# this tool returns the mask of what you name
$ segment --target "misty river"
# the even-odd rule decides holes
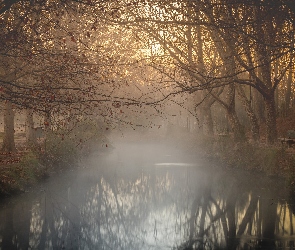
[[[4,199],[0,204],[0,249],[120,249],[129,250],[164,249],[181,250],[204,249],[294,249],[294,205],[289,198],[289,192],[283,180],[246,172],[222,168],[204,160],[197,156],[182,152],[175,147],[159,143],[121,143],[116,144],[111,152],[94,154],[77,168],[57,173],[35,188],[15,197]]]

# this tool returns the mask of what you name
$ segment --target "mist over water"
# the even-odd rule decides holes
[[[55,249],[143,250],[250,249],[295,249],[294,225],[295,219],[295,60],[294,54],[295,0],[226,1],[206,0],[194,1],[110,0],[0,0],[0,134],[0,250]],[[216,159],[228,165],[220,166]],[[1,197],[14,192],[13,197]],[[276,175],[287,177],[280,180]]]
[[[293,229],[294,215],[287,198],[284,182],[244,172],[230,171],[205,161],[197,155],[182,151],[177,142],[154,140],[148,142],[132,140],[128,135],[119,139],[112,138],[113,149],[105,152],[98,152],[83,161],[80,168],[59,173],[28,193],[4,201],[0,206],[0,241],[1,249],[124,249],[129,250],[150,249],[293,249],[294,243]]]

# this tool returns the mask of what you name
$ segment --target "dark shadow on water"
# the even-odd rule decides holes
[[[288,191],[282,181],[243,172],[227,171],[203,162],[195,155],[184,154],[168,145],[138,144],[119,144],[111,154],[95,155],[85,161],[83,168],[62,174],[30,193],[6,200],[0,204],[0,249],[124,249],[128,250],[151,249],[193,250],[198,249],[294,249],[294,237],[293,233],[294,215],[287,198]]]

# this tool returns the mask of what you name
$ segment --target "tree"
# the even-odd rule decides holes
[[[249,74],[249,79],[239,78],[235,81],[240,84],[247,84],[257,89],[264,98],[266,112],[267,142],[271,144],[275,142],[277,134],[276,129],[276,122],[275,99],[274,94],[277,87],[281,81],[289,66],[288,57],[292,61],[291,51],[293,35],[292,29],[288,29],[290,21],[281,16],[286,10],[282,9],[279,13],[275,9],[281,5],[257,3],[246,6],[238,2],[235,5],[231,2],[222,6],[222,11],[216,11],[213,21],[218,23],[218,32],[222,35],[224,40],[230,36],[230,40],[227,43],[240,67],[240,73],[244,70]],[[279,61],[282,69],[276,79],[270,68]],[[282,42],[282,37],[289,38]],[[258,75],[256,69],[262,74]],[[254,15],[249,14],[254,12]]]
[[[215,1],[203,0],[197,3],[185,0],[177,1],[126,1],[122,2],[80,1],[71,1],[37,2],[15,1],[11,4],[5,0],[0,10],[3,35],[0,40],[3,45],[1,52],[6,58],[16,56],[24,74],[8,84],[14,86],[8,98],[17,105],[34,106],[49,117],[69,109],[78,111],[82,102],[85,109],[91,110],[89,103],[111,103],[118,100],[134,105],[153,105],[178,94],[200,92],[195,103],[202,107],[201,116],[207,118],[208,131],[212,131],[211,112],[210,108],[213,103],[219,103],[225,110],[236,139],[243,138],[244,130],[237,116],[235,100],[237,96],[242,102],[250,120],[252,136],[255,141],[259,139],[259,127],[256,116],[261,120],[263,111],[252,108],[252,100],[246,97],[244,85],[252,87],[255,103],[262,99],[266,110],[267,138],[268,143],[274,143],[276,136],[276,103],[275,91],[285,78],[285,74],[290,71],[293,64],[294,38],[293,25],[294,9],[288,0],[275,0],[268,3],[261,1],[251,1],[246,4],[242,1],[227,1],[220,3]],[[171,83],[170,91],[165,92],[166,96],[154,101],[144,101],[131,97],[114,96],[112,90],[125,84],[117,78],[126,68],[118,64],[130,65],[143,58],[153,67]],[[144,47],[153,51],[150,55],[142,53]],[[290,98],[290,87],[287,88],[286,103]],[[126,44],[130,42],[127,46],[120,48],[119,44]],[[288,87],[292,77],[289,73]],[[117,52],[124,49],[124,55]],[[272,73],[271,68],[278,69]],[[66,95],[71,99],[65,100]]]
[[[294,36],[292,19],[290,18],[294,13],[289,3],[274,1],[267,3],[254,1],[247,4],[240,1],[226,1],[221,4],[214,1],[203,1],[195,3],[185,1],[167,2],[158,1],[152,3],[138,3],[135,10],[132,5],[125,11],[119,23],[133,25],[140,32],[145,32],[150,39],[155,39],[181,68],[185,69],[200,85],[195,87],[188,84],[180,86],[184,91],[197,91],[200,86],[204,89],[216,88],[222,84],[228,85],[227,101],[220,102],[227,110],[230,123],[237,134],[243,134],[242,129],[236,116],[234,101],[236,84],[248,85],[254,88],[263,96],[266,112],[267,142],[271,144],[275,142],[276,136],[276,118],[274,93],[277,87],[281,82],[293,59],[293,42]],[[203,27],[210,35],[203,35],[203,39],[207,39],[207,45],[214,42],[215,46],[213,54],[219,53],[224,65],[221,65],[219,73],[211,71],[215,73],[210,79],[208,72],[204,75],[198,63],[194,66],[188,61],[190,53],[187,44],[192,47],[196,54],[201,53],[196,45],[189,42],[190,38],[185,35],[183,31],[189,29]],[[251,123],[253,138],[257,140],[259,133],[257,120],[249,102],[243,93],[243,88],[238,87],[238,93],[243,102]],[[276,64],[280,64],[280,72],[275,76],[270,69]],[[200,83],[205,80],[206,85]],[[248,76],[243,76],[246,71]],[[207,78],[201,78],[207,74]]]

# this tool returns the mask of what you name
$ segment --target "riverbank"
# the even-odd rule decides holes
[[[223,167],[229,169],[241,169],[249,171],[259,172],[272,177],[281,177],[285,178],[289,176],[292,169],[293,171],[293,163],[294,159],[293,154],[295,151],[291,148],[283,147],[279,143],[275,145],[271,146],[261,143],[254,144],[249,142],[239,143],[234,142],[231,135],[225,135],[215,136],[217,135],[208,136],[202,135],[199,131],[189,132],[184,128],[174,127],[172,131],[169,131],[165,134],[159,134],[157,137],[152,134],[132,134],[124,136],[123,141],[125,140],[133,142],[156,142],[165,144],[169,147],[172,146],[191,155],[195,155],[197,159],[201,159],[205,162],[209,161],[216,166]]]
[[[29,187],[33,185],[42,180],[48,176],[48,172],[46,168],[42,163],[42,162],[39,158],[38,154],[32,151],[17,151],[19,152],[1,153],[0,158],[0,196],[5,196],[25,191]]]
[[[234,143],[230,135],[208,136],[203,136],[198,133],[181,130],[171,134],[158,134],[156,137],[149,133],[144,134],[142,133],[126,133],[122,136],[115,135],[116,140],[140,142],[141,141],[147,142],[149,141],[160,142],[184,150],[190,154],[197,156],[205,161],[209,161],[216,166],[222,166],[228,169],[242,169],[251,172],[256,172],[268,176],[278,178],[285,178],[289,184],[295,185],[295,150],[292,148],[288,148],[278,143],[272,146],[268,146],[262,143],[258,143],[254,144],[249,142],[239,143]],[[68,168],[74,168],[79,165],[80,159],[88,155],[92,152],[107,151],[112,147],[109,141],[105,136],[101,134],[94,136],[88,131],[75,136],[69,135],[65,137],[61,134],[53,134],[47,138],[46,145],[43,141],[39,146],[32,150],[28,150],[23,146],[19,146],[17,152],[0,154],[0,196],[12,194],[25,191],[32,186],[50,176],[59,173]],[[85,140],[85,138],[91,138],[91,140]]]
[[[264,143],[252,143],[247,141],[242,143],[235,143],[230,135],[206,136],[196,133],[189,133],[182,131],[181,133],[175,134],[174,138],[167,139],[172,143],[176,143],[176,147],[183,148],[191,154],[197,154],[198,156],[210,161],[214,164],[229,169],[240,169],[263,174],[270,177],[285,178],[290,183],[295,183],[295,148],[289,148],[285,145],[283,145],[279,142],[273,145],[267,145]]]
[[[288,192],[283,181],[239,170],[226,170],[200,158],[192,152],[185,153],[182,141],[177,144],[168,144],[163,141],[131,141],[123,139],[122,143],[114,143],[115,147],[112,153],[102,156],[93,154],[91,159],[83,162],[83,167],[55,175],[27,193],[0,202],[0,219],[2,223],[0,234],[3,249],[27,248],[38,249],[50,248],[51,241],[55,249],[64,249],[78,248],[98,249],[107,248],[116,249],[127,245],[130,250],[154,250],[167,248],[172,249],[190,249],[190,243],[203,238],[206,243],[205,247],[223,249],[230,249],[227,235],[232,232],[230,239],[242,249],[250,245],[258,248],[261,239],[275,239],[286,245],[294,238],[289,229],[294,225],[295,220],[289,205],[293,203],[288,200]],[[273,225],[286,225],[277,229],[268,225],[273,231],[267,235],[256,230],[269,222]],[[103,241],[97,241],[98,231],[105,232]],[[122,235],[117,233],[117,228],[125,228]],[[207,218],[205,224],[202,218],[202,213]],[[193,241],[188,241],[189,235],[193,235]],[[207,233],[200,236],[200,229]],[[175,229],[179,235],[175,238]],[[214,232],[226,232],[220,235]],[[250,231],[247,227],[255,229]]]
[[[228,168],[233,168],[242,169],[250,171],[260,172],[271,177],[278,177],[289,178],[294,176],[295,160],[294,155],[294,151],[280,144],[271,145],[271,146],[263,144],[246,142],[242,143],[234,143],[231,138],[224,138],[217,137],[213,138],[207,138],[205,153],[208,157],[220,163]]]
[[[38,140],[34,146],[28,147],[26,145],[24,136],[18,134],[14,137],[19,138],[16,141],[16,145],[17,151],[13,152],[0,152],[0,197],[7,196],[18,193],[27,191],[31,187],[42,181],[50,176],[60,173],[65,169],[78,167],[82,158],[90,154],[94,151],[105,151],[111,148],[107,137],[101,131],[97,130],[95,126],[88,125],[87,129],[81,129],[81,126],[69,131],[61,130],[48,133],[45,139]]]

